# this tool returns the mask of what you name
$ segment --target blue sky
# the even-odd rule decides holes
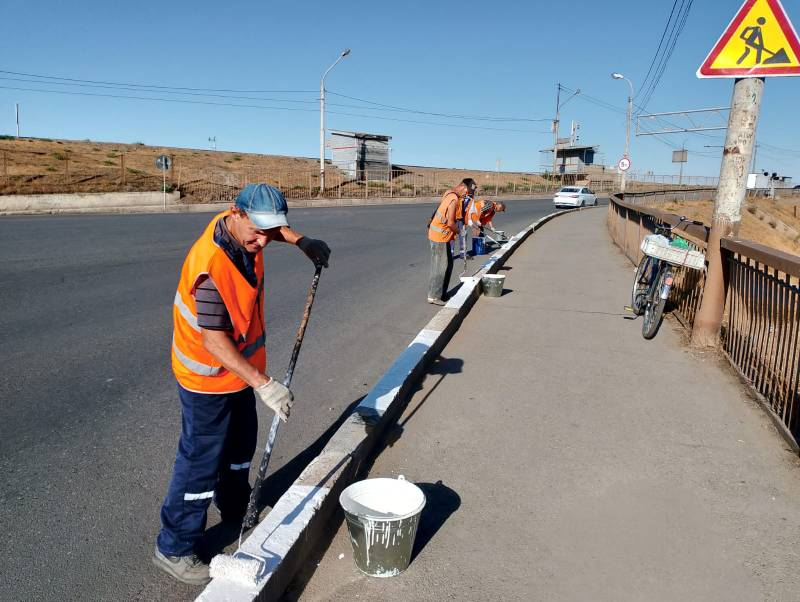
[[[522,118],[542,121],[510,122],[456,119],[387,110],[330,94],[327,127],[390,134],[394,163],[494,169],[499,157],[503,169],[537,170],[543,161],[538,151],[552,143],[549,120],[553,117],[557,82],[583,91],[563,107],[561,135],[567,137],[571,119],[581,123],[581,142],[599,145],[605,163],[614,164],[623,151],[627,85],[608,76],[620,70],[638,86],[644,79],[673,4],[671,0],[643,2],[501,2],[441,1],[393,3],[357,2],[123,2],[3,0],[4,31],[0,41],[0,70],[77,79],[193,88],[299,91],[290,93],[218,93],[217,97],[92,88],[0,79],[0,134],[14,132],[14,102],[21,102],[22,135],[208,148],[208,136],[216,136],[219,149],[305,156],[318,154],[318,91],[320,75],[345,46],[353,51],[328,77],[326,88],[333,92],[378,103],[436,113]],[[656,112],[725,106],[730,102],[733,80],[697,80],[695,71],[737,10],[739,1],[695,0],[681,37],[646,110]],[[768,79],[758,134],[758,167],[800,178],[800,78]],[[658,141],[651,136],[632,138],[633,169],[665,174],[677,173],[668,144],[690,148],[685,174],[717,176],[720,152],[724,131],[703,136],[676,134]],[[299,108],[294,111],[32,92],[9,87]],[[790,17],[800,26],[800,0],[783,0]],[[275,101],[220,98],[226,95],[279,99]],[[592,101],[597,98],[619,108],[615,112]],[[33,79],[0,72],[1,78]],[[427,122],[419,124],[376,117]]]

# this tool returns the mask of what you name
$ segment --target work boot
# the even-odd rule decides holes
[[[168,556],[161,553],[157,547],[152,560],[155,565],[176,579],[184,583],[192,585],[206,585],[210,580],[209,569],[209,565],[203,562],[194,554],[187,556]]]

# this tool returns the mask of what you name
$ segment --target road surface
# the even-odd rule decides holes
[[[25,217],[0,219],[0,366],[0,527],[4,536],[0,550],[6,562],[0,582],[0,599],[180,600],[193,598],[200,589],[178,584],[149,564],[159,524],[158,511],[169,480],[179,432],[179,406],[169,363],[172,300],[184,254],[209,221],[210,214]],[[296,401],[290,421],[281,431],[272,459],[267,501],[275,501],[319,449],[350,405],[364,394],[437,309],[425,303],[428,251],[424,228],[432,205],[388,206],[293,210],[288,217],[297,230],[328,241],[333,250],[331,269],[325,271],[293,384]],[[282,377],[313,269],[303,254],[291,246],[275,244],[266,250],[266,309],[270,372]],[[550,200],[512,200],[508,212],[495,221],[511,234],[553,209]],[[208,546],[231,542],[231,534],[217,528]],[[272,417],[259,409],[262,434]],[[209,524],[219,521],[212,508]]]

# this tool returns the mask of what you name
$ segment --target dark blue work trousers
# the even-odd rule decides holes
[[[191,392],[178,386],[182,410],[182,429],[171,482],[161,510],[162,527],[157,540],[158,549],[167,556],[187,556],[194,552],[195,545],[205,530],[208,508],[213,498],[224,518],[238,520],[244,515],[251,491],[248,480],[250,464],[256,447],[257,431],[257,419],[254,394],[250,387],[233,394],[203,394]]]

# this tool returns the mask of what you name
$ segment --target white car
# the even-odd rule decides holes
[[[562,207],[572,207],[597,206],[597,197],[588,187],[562,187],[555,195],[553,199],[554,206],[557,208]]]

